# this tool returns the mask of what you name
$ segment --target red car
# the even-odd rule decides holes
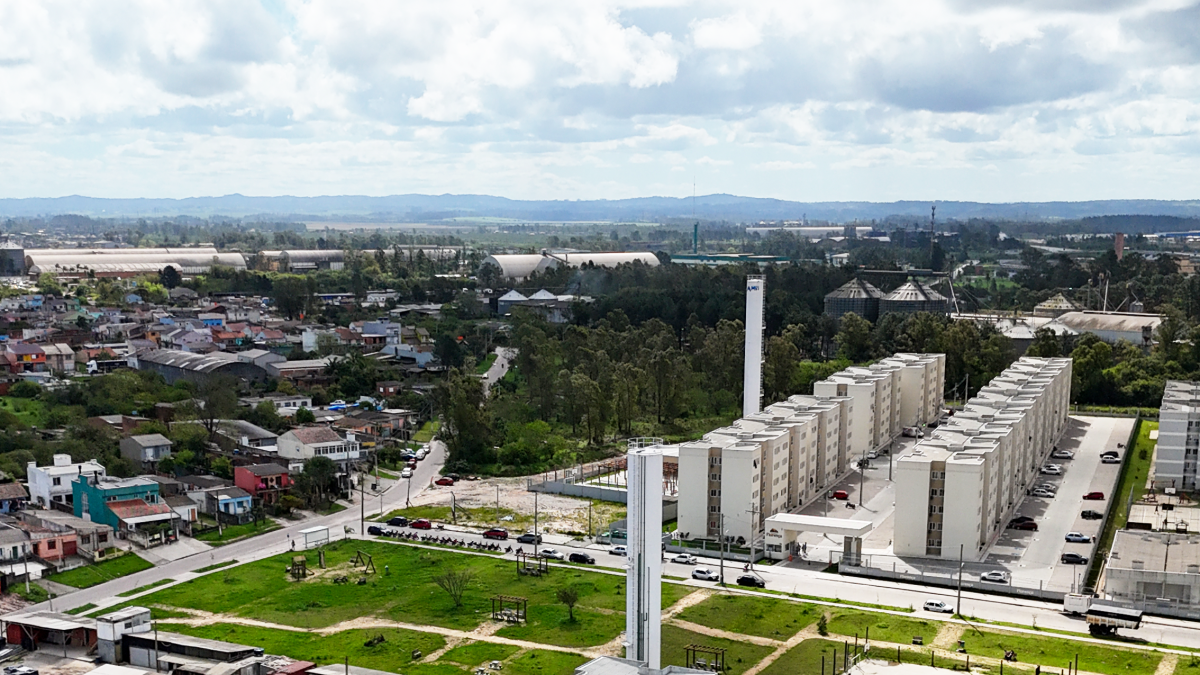
[[[1037,523],[1032,521],[1024,521],[1022,522],[1014,523],[1010,526],[1011,529],[1020,530],[1037,531],[1038,527]]]
[[[1105,496],[1103,492],[1096,491],[1094,492],[1090,492],[1084,495],[1083,498],[1085,500],[1104,500]]]
[[[435,481],[435,484],[441,486],[452,486],[456,483],[452,477],[444,476]]]
[[[508,534],[507,530],[500,528],[494,528],[486,531],[482,534],[483,538],[489,539],[508,540]]]
[[[837,490],[832,493],[832,499],[844,500],[848,500],[848,492],[844,490]]]
[[[409,522],[409,527],[415,529],[419,529],[428,530],[432,529],[432,523],[427,519],[417,519]]]

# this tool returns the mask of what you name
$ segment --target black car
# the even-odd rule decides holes
[[[407,527],[409,522],[407,518],[402,516],[397,516],[392,518],[387,521],[387,525],[397,527]]]
[[[765,588],[765,580],[755,575],[749,574],[738,576],[736,584],[740,586],[747,586],[759,588]]]
[[[516,542],[524,544],[532,544],[539,545],[543,542],[541,536],[531,533],[524,533],[516,538]]]
[[[595,560],[591,555],[580,552],[570,553],[568,557],[569,562],[588,564],[595,564]]]
[[[367,533],[370,535],[382,536],[385,533],[381,527],[374,525],[367,528]]]
[[[1088,558],[1076,553],[1064,553],[1061,557],[1061,562],[1064,564],[1068,564],[1075,565],[1088,563]]]
[[[1104,515],[1103,513],[1093,510],[1086,510],[1081,513],[1081,517],[1086,520],[1096,520],[1103,519]]]

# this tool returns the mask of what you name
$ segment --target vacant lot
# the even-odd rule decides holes
[[[926,644],[930,644],[941,626],[941,622],[910,618],[886,614],[846,609],[836,609],[828,612],[828,632],[851,637],[858,635],[865,639],[868,633],[871,640],[905,644],[910,644],[914,636],[921,636]]]
[[[727,631],[782,640],[787,639],[807,626],[816,622],[820,614],[815,605],[737,594],[713,595],[697,605],[686,609],[678,615],[679,619]]]
[[[1125,650],[1086,643],[1055,639],[1039,636],[1018,634],[987,630],[983,631],[969,630],[962,637],[969,653],[998,658],[1002,658],[1005,649],[1016,650],[1019,662],[1041,665],[1045,668],[1063,668],[1068,661],[1073,663],[1077,654],[1079,670],[1086,672],[1137,675],[1153,675],[1161,659],[1161,654],[1143,651]]]
[[[126,555],[99,563],[74,569],[47,577],[52,581],[77,588],[86,588],[147,569],[154,565],[135,554]]]
[[[724,648],[728,675],[739,675],[760,661],[774,650],[769,647],[714,637],[690,631],[669,624],[662,627],[661,663],[663,667],[670,665],[685,666],[685,647],[690,644],[697,644],[717,648]],[[712,658],[705,655],[706,661]]]
[[[822,657],[831,666],[836,660],[833,654],[842,654],[842,643],[821,639],[810,639],[802,642],[786,652],[762,671],[762,675],[814,675],[824,672],[822,668],[823,664]]]

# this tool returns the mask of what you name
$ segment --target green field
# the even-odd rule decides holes
[[[822,656],[830,665],[835,660],[831,653],[842,654],[843,643],[821,639],[810,639],[802,642],[789,650],[761,671],[762,675],[816,675],[822,672]]]
[[[447,651],[439,660],[452,662],[469,667],[475,667],[489,663],[494,660],[503,661],[520,650],[517,646],[505,645],[483,642],[471,642],[465,644],[461,644]]]
[[[578,655],[542,650],[529,650],[506,664],[503,672],[513,675],[566,675],[573,673],[578,666],[584,664],[588,659]]]
[[[45,411],[45,404],[38,400],[13,397],[0,397],[0,410],[13,414],[23,424],[28,427],[44,427],[43,415]]]
[[[1043,672],[1047,668],[1064,668],[1067,662],[1073,662],[1077,654],[1079,670],[1086,672],[1137,675],[1153,675],[1163,655],[1156,652],[1125,650],[1083,642],[1052,639],[1040,636],[991,631],[968,630],[961,639],[965,641],[968,653],[1002,659],[1005,648],[1016,651],[1019,661],[1026,664],[1042,665]]]
[[[914,636],[922,636],[926,645],[931,643],[941,627],[941,622],[903,617],[887,614],[846,609],[834,609],[828,613],[828,631],[839,635],[852,637],[857,634],[865,639],[869,628],[869,639],[902,644],[910,644]]]
[[[198,574],[200,574],[212,571],[228,566],[236,564],[239,562],[235,559],[214,564],[199,568],[193,571]]]
[[[213,530],[197,535],[196,539],[218,545],[224,545],[243,538],[255,536],[279,529],[283,527],[269,518],[256,522],[252,522],[240,525],[223,526],[220,531]]]
[[[1190,656],[1179,656],[1174,671],[1174,675],[1200,675],[1200,654],[1194,654]]]
[[[157,587],[166,585],[175,581],[174,579],[166,578],[117,594],[120,597],[130,597],[152,589]]]
[[[97,585],[104,582],[148,569],[154,565],[135,554],[131,553],[96,564],[88,565],[70,570],[47,577],[52,581],[77,588],[85,588]]]
[[[686,662],[685,647],[690,644],[699,644],[709,647],[724,648],[727,668],[726,672],[730,675],[739,675],[760,661],[774,650],[770,647],[719,638],[688,631],[673,625],[667,624],[662,626],[661,643],[661,663],[663,667],[670,665],[684,666]]]
[[[678,615],[679,619],[726,631],[783,640],[787,639],[807,626],[816,622],[820,614],[816,606],[802,603],[737,594],[713,595],[700,603],[686,609]]]
[[[439,422],[435,421],[431,421],[425,423],[420,430],[413,435],[412,440],[418,443],[427,443],[432,440],[432,439],[439,429]]]

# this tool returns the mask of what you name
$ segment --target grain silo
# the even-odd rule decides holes
[[[910,280],[894,290],[879,301],[879,316],[891,313],[909,314],[921,312],[926,312],[938,314],[948,314],[950,310],[950,303],[947,298],[928,286],[916,280]]]
[[[852,312],[863,318],[873,322],[878,318],[880,301],[885,296],[881,291],[868,282],[855,278],[825,296],[824,301],[825,313],[833,318],[838,319],[846,313]]]

